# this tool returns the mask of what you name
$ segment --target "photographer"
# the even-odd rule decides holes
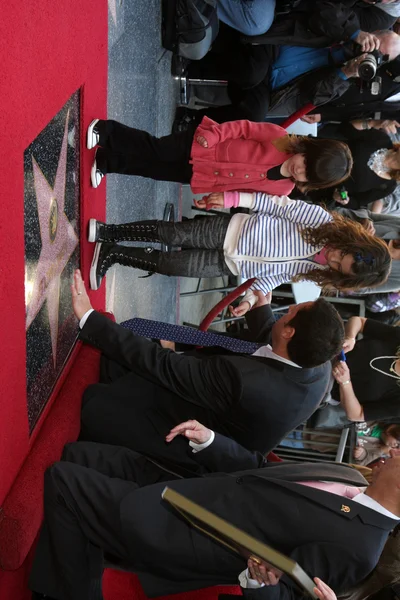
[[[378,73],[381,79],[381,84],[378,93],[371,93],[371,89],[364,87],[361,93],[358,85],[351,85],[345,93],[339,97],[335,97],[329,102],[317,108],[301,119],[309,123],[318,123],[332,121],[342,122],[360,118],[363,119],[374,119],[378,112],[380,120],[390,120],[397,119],[400,113],[400,59],[399,58],[380,67]]]
[[[380,46],[373,32],[388,30],[395,22],[396,18],[385,11],[384,4],[379,3],[375,8],[368,0],[346,0],[339,2],[324,0],[291,0],[292,9],[286,14],[277,15],[267,34],[244,38],[237,33],[238,26],[227,27],[224,23],[230,24],[228,20],[222,18],[224,22],[210,52],[201,61],[193,61],[189,66],[186,74],[191,77],[226,79],[248,88],[258,84],[265,78],[269,64],[258,50],[266,46],[278,46],[283,45],[324,48],[338,43],[352,41],[358,43],[363,52],[371,52]],[[278,1],[277,10],[281,6]],[[266,5],[264,12],[268,9]]]
[[[235,85],[230,83],[228,90],[232,104],[198,111],[186,109],[178,112],[178,121],[174,123],[175,131],[182,130],[182,126],[189,122],[199,122],[205,114],[217,122],[241,119],[248,119],[254,121],[264,121],[268,117],[289,115],[310,102],[317,107],[337,100],[352,88],[353,94],[361,104],[364,96],[358,81],[358,69],[366,57],[358,43],[348,43],[330,48],[309,48],[294,46],[251,46],[253,54],[258,54],[257,60],[261,60],[262,52],[269,63],[265,65],[268,76],[257,85],[248,89],[241,89],[236,77]],[[379,48],[379,62],[385,54],[389,61],[394,61],[400,53],[400,37],[392,31],[379,31],[374,34],[375,50]],[[379,76],[382,70],[391,67],[388,62],[381,66],[377,65]],[[236,73],[240,73],[241,66],[238,62],[235,66]],[[251,79],[252,67],[247,71]]]

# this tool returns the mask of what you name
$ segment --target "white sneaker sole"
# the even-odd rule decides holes
[[[96,226],[97,220],[92,218],[91,218],[89,222],[88,235],[88,241],[93,243],[96,242],[96,231],[97,227]]]
[[[99,143],[95,140],[97,136],[93,133],[93,130],[99,119],[94,119],[90,124],[87,131],[87,149],[91,150],[92,149]]]
[[[90,288],[93,290],[97,290],[99,286],[97,284],[97,279],[96,274],[99,255],[101,249],[102,243],[98,242],[95,248],[93,257],[90,270]]]
[[[90,175],[91,183],[92,187],[96,189],[97,188],[98,188],[104,175],[103,175],[98,171],[97,167],[97,163],[96,159],[95,159],[92,166]]]

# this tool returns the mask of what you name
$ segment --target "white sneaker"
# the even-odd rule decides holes
[[[97,240],[97,220],[93,218],[92,217],[89,221],[88,234],[88,241],[92,243],[96,242]]]
[[[95,158],[91,169],[90,177],[91,179],[91,183],[93,188],[97,188],[99,186],[104,175],[101,171],[97,166],[96,156]]]
[[[92,149],[99,143],[99,134],[97,131],[95,127],[99,120],[100,119],[94,119],[90,124],[87,131],[87,149],[91,150]]]
[[[90,288],[93,290],[98,290],[100,286],[102,278],[97,278],[97,269],[99,258],[100,252],[102,245],[101,243],[97,243],[95,247],[92,261],[90,270],[90,274],[89,278],[90,282]]]

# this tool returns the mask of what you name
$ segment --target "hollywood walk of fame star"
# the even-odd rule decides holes
[[[51,187],[33,156],[32,160],[34,180],[34,187],[36,195],[42,246],[35,274],[30,301],[27,307],[26,322],[26,331],[32,323],[46,300],[47,304],[54,367],[56,365],[58,326],[60,283],[60,277],[70,257],[78,244],[78,238],[64,211],[66,179],[69,111],[68,111],[54,185]]]

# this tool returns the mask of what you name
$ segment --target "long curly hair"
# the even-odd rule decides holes
[[[317,227],[304,227],[301,232],[304,240],[313,246],[320,247],[328,246],[333,249],[341,250],[343,256],[347,254],[352,254],[355,260],[352,266],[352,274],[344,274],[331,268],[325,269],[314,269],[309,272],[295,276],[294,281],[311,280],[326,290],[334,288],[338,290],[348,291],[366,287],[376,287],[383,283],[387,280],[391,267],[391,257],[386,243],[370,234],[358,223],[352,221],[336,213],[331,213],[332,220]],[[358,258],[360,254],[371,258],[367,262]]]
[[[350,150],[347,144],[341,141],[311,137],[291,135],[287,135],[277,139],[272,142],[275,147],[280,151],[290,154],[304,154],[305,159],[307,183],[301,183],[291,179],[302,192],[337,186],[349,177],[353,166],[353,158]]]

